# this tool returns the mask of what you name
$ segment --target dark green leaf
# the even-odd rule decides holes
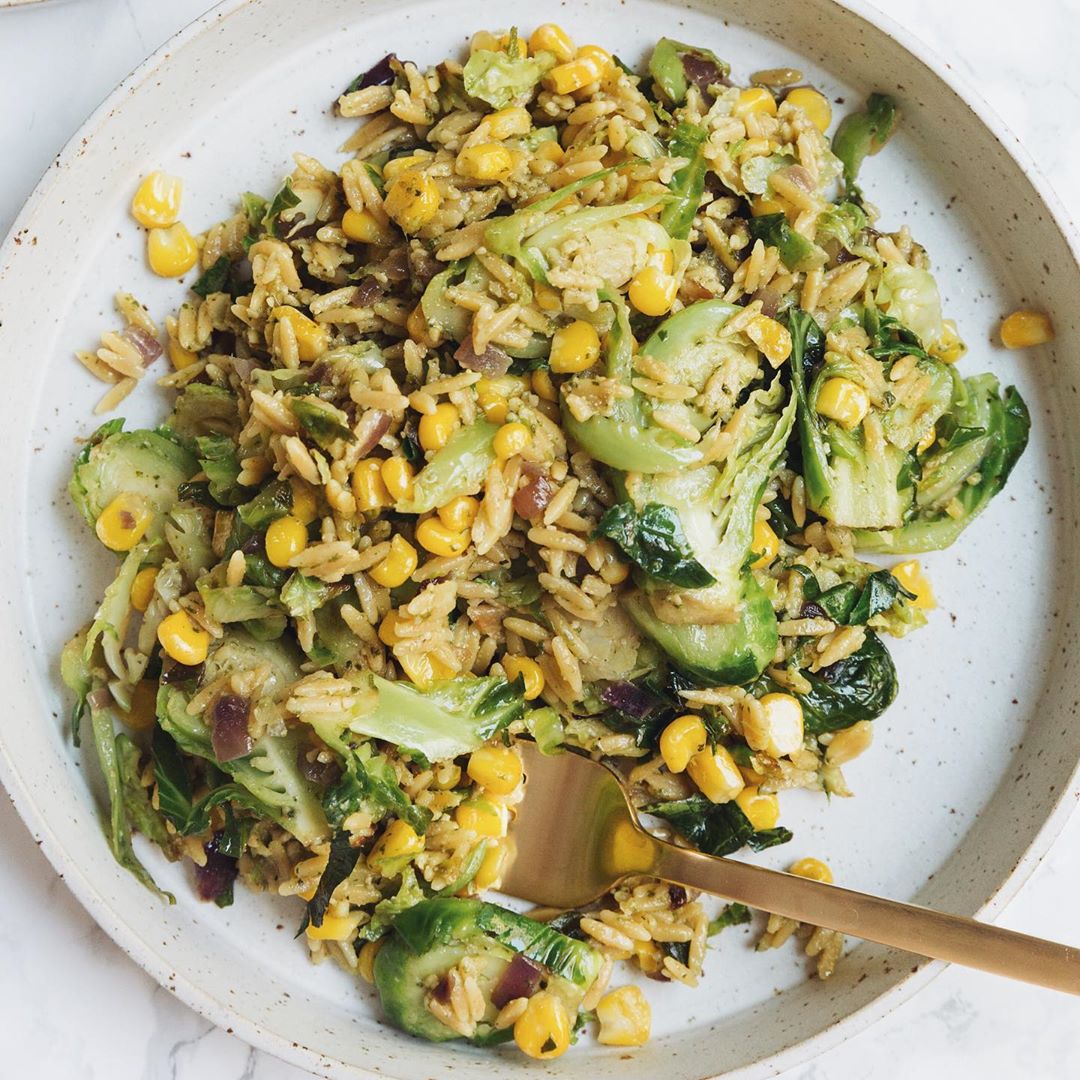
[[[715,918],[709,922],[707,932],[710,937],[729,927],[746,924],[752,921],[752,912],[746,905],[739,903],[731,903],[724,906]]]
[[[639,513],[629,501],[612,506],[599,521],[596,533],[609,538],[650,577],[669,582],[684,588],[700,588],[714,583],[715,579],[694,557],[675,508],[659,503],[647,503]]]
[[[800,271],[810,270],[822,266],[826,260],[825,252],[815,244],[792,229],[783,213],[752,217],[747,224],[753,241],[760,239],[766,247],[771,246],[777,248],[780,257],[789,270]]]
[[[280,217],[283,212],[296,206],[300,203],[300,199],[293,190],[291,180],[287,178],[274,197],[264,215],[261,223],[263,231],[272,236],[278,236],[277,227]]]
[[[264,529],[273,521],[288,514],[292,508],[292,491],[288,482],[278,481],[268,485],[250,501],[237,507],[237,514],[240,520],[251,529],[257,531]]]
[[[257,554],[245,554],[245,583],[257,586],[268,587],[280,590],[288,581],[291,571],[273,566],[265,556]]]
[[[361,848],[352,846],[349,832],[340,829],[332,839],[327,863],[318,883],[315,893],[308,903],[298,934],[302,932],[309,926],[320,927],[333,894],[337,887],[349,877],[355,867],[361,853]]]
[[[190,818],[192,806],[192,790],[184,760],[173,738],[159,726],[155,726],[152,739],[152,753],[159,805],[162,812],[179,832],[183,833]]]
[[[646,812],[666,819],[692,845],[707,854],[719,856],[728,855],[747,845],[756,850],[787,842],[793,837],[789,830],[780,828],[756,832],[751,822],[735,802],[714,804],[701,795],[682,800],[657,804],[646,807]]]
[[[339,420],[337,410],[309,397],[303,397],[292,400],[290,404],[292,411],[305,433],[322,449],[328,449],[337,440],[355,442],[355,434]]]
[[[231,262],[228,256],[222,255],[213,265],[203,272],[191,286],[191,291],[204,298],[213,293],[226,291],[231,271]]]
[[[241,195],[241,203],[248,222],[248,228],[247,233],[243,239],[243,246],[245,252],[259,239],[263,231],[263,221],[267,213],[269,205],[264,197],[251,192],[246,192]]]
[[[885,646],[873,631],[868,631],[863,646],[852,655],[815,673],[803,671],[802,675],[811,684],[809,693],[796,695],[802,706],[806,734],[817,735],[842,729],[862,720],[874,720],[894,701],[898,689],[895,667]],[[786,691],[766,676],[761,678],[755,686],[755,692]]]
[[[381,755],[373,754],[365,758],[359,753],[352,753],[346,761],[346,770],[337,784],[328,789],[323,799],[323,806],[328,820],[335,829],[340,828],[345,819],[358,809],[365,808],[377,819],[392,813],[406,822],[419,834],[424,834],[431,819],[430,812],[413,804],[398,785],[396,777],[388,762]]]
[[[248,499],[249,491],[237,483],[241,468],[237,444],[230,438],[223,435],[206,435],[195,438],[200,464],[207,477],[209,495],[222,506],[236,506]]]

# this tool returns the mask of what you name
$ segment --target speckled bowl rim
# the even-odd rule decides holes
[[[122,921],[50,830],[30,791],[21,779],[14,759],[0,742],[0,783],[52,866],[85,909],[124,952],[163,986],[168,985],[185,1004],[221,1027],[285,1061],[314,1072],[345,1068],[352,1077],[386,1080],[377,1074],[330,1059],[314,1050],[296,1044],[240,1014],[214,994],[175,972]],[[1062,201],[1017,136],[973,87],[937,52],[866,0],[825,0],[879,30],[926,67],[957,96],[1023,172],[1080,269],[1080,236]],[[116,87],[71,137],[26,201],[0,248],[0,270],[8,268],[18,253],[16,238],[30,227],[38,207],[52,187],[54,175],[75,164],[81,147],[92,139],[123,98],[135,92],[178,47],[235,14],[253,0],[223,0],[167,40]],[[946,966],[942,961],[920,961],[888,991],[813,1036],[757,1062],[701,1080],[757,1080],[803,1064],[882,1019],[932,981]],[[975,916],[989,922],[1001,914],[1049,852],[1080,800],[1080,761],[1058,799],[1023,855]]]

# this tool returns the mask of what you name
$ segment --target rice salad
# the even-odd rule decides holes
[[[86,442],[73,468],[71,498],[119,567],[92,621],[64,650],[61,673],[76,697],[72,735],[93,745],[109,790],[108,838],[117,860],[159,892],[131,842],[138,831],[170,860],[190,862],[201,899],[231,904],[235,881],[296,899],[300,935],[315,961],[332,960],[376,986],[388,1018],[416,1036],[488,1046],[511,1040],[531,1058],[557,1057],[594,1021],[602,1044],[636,1047],[649,1036],[649,1003],[623,963],[657,980],[697,984],[710,937],[752,915],[655,880],[630,877],[588,910],[518,914],[488,900],[513,856],[511,824],[523,791],[519,739],[612,762],[659,833],[717,856],[791,842],[780,815],[783,791],[800,787],[848,797],[843,765],[864,751],[898,684],[885,639],[920,628],[935,599],[915,555],[951,545],[1001,488],[1028,441],[1029,415],[1016,389],[957,370],[965,346],[943,311],[927,255],[904,226],[886,233],[857,181],[861,162],[884,146],[899,120],[895,103],[879,93],[833,126],[831,103],[792,69],[755,72],[743,85],[710,49],[662,38],[642,72],[552,25],[474,34],[468,56],[424,69],[391,54],[355,80],[335,102],[340,117],[361,119],[337,172],[303,153],[277,193],[243,194],[234,215],[194,237],[180,221],[181,181],[157,172],[143,179],[132,202],[156,274],[198,277],[163,329],[129,293],[116,297],[124,325],[78,359],[110,387],[98,409],[113,410],[164,352],[173,410],[158,429],[129,431],[110,419]],[[797,938],[827,978],[843,949],[839,934],[771,916],[758,933],[759,949]],[[791,871],[831,881],[828,865],[802,852]]]

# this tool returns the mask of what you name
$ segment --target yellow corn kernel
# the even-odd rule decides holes
[[[561,374],[584,372],[598,361],[600,354],[600,342],[598,332],[592,324],[583,320],[576,320],[567,326],[561,327],[556,331],[552,339],[549,363],[552,371]]]
[[[182,223],[178,222],[166,228],[152,228],[147,235],[147,253],[149,264],[153,272],[163,277],[178,277],[190,270],[195,264],[198,258],[198,248],[194,239]]]
[[[1042,312],[1027,310],[1017,310],[1004,319],[1000,328],[1000,335],[1002,343],[1006,348],[1013,349],[1023,348],[1047,343],[1055,338],[1054,330],[1050,317]]]
[[[306,362],[314,361],[327,350],[329,337],[326,327],[316,322],[295,308],[287,306],[277,306],[271,312],[271,318],[286,321],[290,324],[295,337],[300,360]]]
[[[195,666],[204,662],[209,651],[210,637],[208,632],[195,624],[186,611],[180,610],[166,617],[158,626],[157,635],[158,640],[165,652],[175,661],[186,666]]]
[[[439,342],[440,338],[436,337],[429,326],[423,311],[422,303],[418,302],[408,317],[405,325],[409,337],[416,342],[429,348],[435,347]]]
[[[661,971],[663,955],[656,944],[651,941],[634,941],[634,957],[642,971],[649,976],[656,975]]]
[[[407,170],[391,183],[384,200],[384,206],[387,212],[407,234],[416,233],[434,218],[441,204],[441,195],[435,183],[429,176],[414,170]]]
[[[747,786],[736,797],[735,802],[753,826],[756,831],[768,830],[775,827],[779,819],[779,802],[776,794],[761,794],[757,786]]]
[[[460,418],[458,410],[453,404],[445,402],[438,405],[433,413],[422,415],[418,425],[418,437],[423,450],[436,451],[443,448],[458,425]]]
[[[312,940],[347,941],[359,924],[361,913],[356,912],[346,916],[324,915],[320,926],[316,927],[310,924],[305,929],[306,936]]]
[[[411,463],[403,457],[390,457],[383,461],[380,468],[380,473],[385,487],[390,497],[395,501],[404,501],[412,498],[414,487],[414,481],[415,471]]]
[[[627,820],[618,820],[605,837],[605,847],[602,853],[605,868],[614,878],[629,873],[647,873],[655,867],[658,850],[654,840]]]
[[[524,682],[524,699],[528,701],[534,700],[539,697],[544,688],[545,678],[542,670],[537,662],[528,656],[503,656],[501,663],[508,680],[514,682],[520,675]]]
[[[426,152],[418,152],[410,155],[406,155],[387,161],[382,170],[383,179],[387,185],[391,184],[405,172],[423,165],[430,161],[433,155]]]
[[[387,646],[392,647],[398,643],[400,639],[396,629],[396,625],[398,620],[398,614],[396,610],[390,609],[382,620],[379,627],[378,632],[379,639]]]
[[[148,174],[142,181],[136,191],[131,204],[131,213],[140,224],[148,228],[172,226],[178,220],[182,193],[182,183],[180,179],[166,174],[160,171],[155,171]]]
[[[540,26],[535,29],[529,39],[529,48],[534,55],[541,51],[546,51],[554,55],[558,62],[564,63],[573,59],[577,53],[572,39],[558,24],[548,23]]]
[[[495,434],[493,441],[493,449],[497,459],[506,460],[521,453],[528,447],[532,440],[532,433],[525,424],[518,422],[513,422],[502,425]]]
[[[292,500],[291,515],[306,526],[316,519],[318,515],[318,506],[315,491],[305,482],[294,477],[290,481]]]
[[[562,305],[560,296],[557,290],[541,282],[536,282],[533,287],[534,298],[538,307],[545,312],[553,313],[561,310]],[[550,142],[542,145],[554,145],[558,147],[558,143]]]
[[[415,537],[420,546],[430,553],[440,557],[453,557],[461,554],[469,547],[469,532],[448,528],[437,516],[424,519],[416,526]]]
[[[367,857],[368,865],[377,869],[379,864],[388,860],[411,857],[423,851],[425,845],[424,841],[407,822],[395,818],[387,827],[373,847]]]
[[[740,144],[740,147],[736,156],[740,162],[750,158],[769,154],[771,147],[770,139],[763,137],[754,137],[746,140]]]
[[[943,332],[941,337],[931,350],[938,359],[945,363],[952,364],[958,362],[967,351],[967,347],[961,338],[954,320],[948,319],[943,321]]]
[[[456,160],[456,167],[462,175],[480,181],[503,181],[510,175],[514,167],[514,159],[509,149],[497,143],[487,143],[467,147],[460,152]]]
[[[599,80],[601,76],[600,69],[592,58],[578,58],[556,66],[548,71],[543,78],[543,83],[546,88],[557,94],[570,94]]]
[[[154,588],[158,571],[158,567],[145,567],[136,574],[130,590],[130,600],[133,607],[140,612],[146,611],[154,595]]]
[[[565,157],[565,152],[559,143],[554,139],[548,139],[541,142],[532,153],[536,159],[557,164],[561,163]],[[550,287],[537,283],[534,287],[534,292],[538,293],[541,288],[545,289],[550,295],[556,295]],[[538,304],[542,310],[559,310],[562,304],[558,304],[554,307],[547,306],[538,298]]]
[[[761,315],[751,321],[746,330],[747,335],[775,369],[790,356],[793,345],[790,332],[778,321],[765,315]]]
[[[685,771],[691,759],[705,748],[707,741],[707,733],[704,723],[698,715],[686,714],[668,723],[662,732],[659,742],[660,752],[666,766],[673,773],[681,773]]]
[[[497,52],[501,50],[501,44],[499,36],[487,30],[481,30],[474,33],[471,38],[469,43],[470,55],[481,50]]]
[[[352,492],[356,501],[358,510],[369,512],[391,505],[392,500],[384,482],[381,471],[382,463],[379,459],[371,458],[359,462],[353,472],[351,480]]]
[[[123,493],[118,495],[103,509],[96,522],[95,531],[100,541],[111,550],[119,552],[131,550],[144,536],[153,519],[153,510],[145,499],[139,496]]]
[[[795,875],[829,884],[833,883],[833,874],[827,864],[815,858],[807,857],[797,861],[790,866],[788,872]]]
[[[756,217],[779,214],[787,214],[788,204],[774,196],[759,195],[753,198],[750,208],[752,217]]]
[[[533,372],[530,379],[530,385],[533,392],[541,399],[545,401],[554,402],[558,401],[558,393],[551,378],[550,370],[540,368]]]
[[[824,384],[817,398],[815,407],[817,412],[835,421],[848,430],[852,430],[862,423],[870,408],[869,396],[862,387],[850,380],[839,377],[830,377]]]
[[[171,337],[168,344],[168,355],[172,365],[175,370],[183,370],[198,361],[198,354],[181,346],[179,342]]]
[[[627,985],[606,993],[595,1007],[600,1027],[598,1040],[602,1045],[617,1046],[642,1046],[648,1041],[651,1029],[651,1009],[643,993],[637,986]]]
[[[370,984],[374,984],[374,965],[375,959],[387,938],[380,938],[364,944],[357,955],[357,971],[364,980]]]
[[[484,856],[473,882],[477,889],[499,888],[509,853],[508,845],[492,842],[488,842]]]
[[[287,568],[290,564],[290,560],[305,549],[308,542],[307,527],[300,519],[290,514],[277,519],[269,525],[266,532],[264,544],[268,560],[277,568]]]
[[[444,791],[451,790],[460,784],[462,773],[460,767],[452,761],[445,761],[436,765],[434,769],[434,777],[431,784],[433,788]]]
[[[703,749],[692,757],[687,766],[687,770],[694,783],[710,802],[719,804],[729,802],[739,794],[745,785],[740,771],[729,751],[723,747],[716,747],[715,750]]]
[[[828,128],[832,119],[832,109],[827,99],[817,91],[807,87],[796,87],[786,94],[785,100],[803,111],[814,126],[824,133]]]
[[[148,732],[154,727],[156,720],[156,699],[158,687],[156,680],[142,680],[132,688],[130,707],[127,711],[121,710],[119,714],[122,721],[131,730],[139,732]]]
[[[509,818],[509,810],[502,804],[480,799],[473,799],[459,804],[454,813],[455,822],[462,828],[471,830],[479,835],[494,838],[501,838],[506,835]]]
[[[385,245],[392,239],[391,235],[375,217],[367,209],[358,211],[350,208],[343,215],[341,224],[342,230],[348,239],[366,244],[381,244]]]
[[[931,448],[936,440],[936,426],[932,426],[916,445],[915,449],[916,455],[921,455]]]
[[[750,744],[752,749],[763,750],[773,758],[785,757],[802,748],[804,737],[804,720],[802,707],[798,699],[792,695],[784,693],[771,693],[763,696],[759,702],[763,711],[762,727],[755,742]]]
[[[776,115],[778,108],[775,99],[771,93],[763,87],[752,87],[744,90],[740,93],[732,111],[734,116],[742,119],[751,114],[756,113],[771,115]]]
[[[842,765],[857,758],[873,743],[873,726],[870,721],[861,720],[835,733],[826,750],[826,759],[829,764]]]
[[[405,674],[414,684],[422,689],[430,686],[433,682],[446,680],[458,673],[439,659],[428,655],[410,652],[396,657],[398,662]]]
[[[542,1060],[552,1059],[561,1056],[569,1048],[571,1031],[569,1016],[563,1002],[552,991],[544,990],[533,995],[529,1000],[525,1012],[516,1021],[513,1029],[515,1042],[520,1050],[531,1058]]]
[[[937,605],[931,584],[923,571],[919,560],[911,559],[900,563],[891,568],[891,572],[905,590],[915,595],[915,599],[908,601],[912,606],[926,610],[934,610]]]
[[[460,531],[470,529],[475,521],[479,510],[479,501],[471,496],[458,496],[437,509],[437,515],[444,525],[456,531]]]
[[[470,754],[466,770],[470,778],[490,793],[503,796],[511,794],[521,785],[523,778],[523,770],[520,758],[512,748],[503,746],[482,746]]]
[[[679,284],[673,275],[650,263],[640,270],[631,281],[628,290],[628,298],[635,309],[647,316],[658,316],[668,313],[675,299]]]
[[[497,424],[505,423],[509,409],[508,402],[504,396],[493,390],[478,391],[477,402],[488,421]]]
[[[522,59],[528,57],[529,53],[529,46],[527,40],[521,36],[516,34],[513,36],[514,48],[518,58]],[[503,34],[498,39],[498,43],[501,50],[509,54],[511,50],[511,34]]]
[[[759,556],[751,565],[754,570],[768,565],[775,558],[779,551],[780,543],[778,536],[766,520],[759,518],[755,520],[751,550]]]
[[[398,587],[408,581],[418,564],[418,552],[401,534],[395,534],[390,540],[390,552],[384,559],[369,571],[369,575],[379,584],[390,589]]]
[[[610,52],[597,45],[587,44],[578,48],[577,59],[591,61],[599,73],[599,78],[606,78],[614,67],[614,61]]]
[[[488,115],[486,121],[489,133],[493,139],[500,140],[526,134],[532,126],[532,119],[529,113],[525,108],[518,106],[510,106]]]

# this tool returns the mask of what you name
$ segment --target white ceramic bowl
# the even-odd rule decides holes
[[[7,459],[0,498],[9,522],[2,532],[0,654],[7,656],[6,705],[0,717],[0,776],[48,857],[96,919],[134,959],[206,1016],[285,1058],[336,1077],[498,1077],[512,1070],[576,1077],[766,1076],[823,1048],[880,1015],[929,979],[937,967],[874,946],[857,945],[829,984],[806,979],[807,964],[791,950],[755,956],[745,931],[726,931],[711,954],[700,990],[648,983],[656,1033],[647,1047],[628,1056],[588,1042],[551,1065],[411,1040],[383,1024],[370,992],[327,967],[313,968],[292,938],[298,911],[266,897],[242,895],[228,912],[197,903],[181,874],[148,852],[154,875],[179,896],[176,908],[163,908],[112,861],[97,825],[93,774],[68,744],[56,660],[61,643],[88,617],[108,577],[109,560],[88,541],[64,494],[76,437],[92,431],[91,407],[101,390],[70,357],[114,321],[110,297],[117,286],[134,290],[159,318],[181,298],[176,284],[150,279],[127,204],[138,176],[157,166],[186,177],[185,220],[198,229],[228,213],[240,190],[273,190],[297,149],[333,162],[350,125],[331,118],[328,105],[353,76],[391,49],[428,63],[462,47],[473,28],[509,26],[523,10],[507,0],[447,0],[404,4],[383,0],[229,0],[167,44],[122,85],[75,136],[32,197],[0,254],[0,348],[8,373],[0,414]],[[864,169],[868,190],[891,227],[906,220],[934,257],[947,306],[972,346],[965,370],[994,369],[1026,394],[1035,424],[1031,444],[1006,491],[951,552],[926,558],[942,604],[927,629],[892,647],[902,677],[900,699],[878,724],[874,749],[847,771],[858,797],[831,802],[801,791],[785,798],[785,817],[797,839],[764,859],[778,866],[803,853],[826,857],[846,884],[963,913],[993,916],[1048,849],[1077,793],[1079,682],[1075,666],[1077,562],[1072,556],[1080,411],[1077,386],[1079,272],[1057,206],[1008,132],[968,93],[958,90],[949,67],[854,3],[849,10],[829,0],[725,0],[674,5],[651,0],[578,0],[572,7],[540,8],[527,21],[557,18],[580,40],[599,40],[636,64],[661,34],[709,45],[740,73],[791,64],[852,107],[874,88],[896,94],[904,108],[902,134]],[[989,344],[998,317],[1023,303],[1046,307],[1056,317],[1057,344],[1032,355],[1002,353]],[[164,399],[148,384],[124,405],[130,421],[147,423],[163,415]]]

